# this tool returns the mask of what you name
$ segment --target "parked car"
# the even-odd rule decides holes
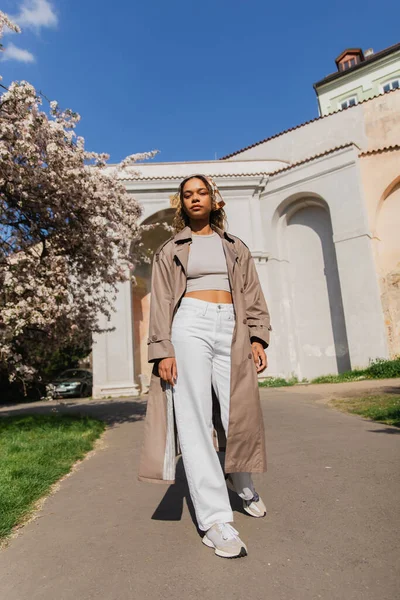
[[[92,372],[88,370],[76,368],[77,369],[68,369],[51,381],[47,386],[48,394],[54,398],[67,397],[84,397],[92,395]]]

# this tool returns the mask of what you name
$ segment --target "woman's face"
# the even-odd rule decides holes
[[[192,178],[184,184],[183,191],[183,201],[184,209],[189,218],[193,220],[208,220],[212,209],[212,200],[206,184],[200,178]]]

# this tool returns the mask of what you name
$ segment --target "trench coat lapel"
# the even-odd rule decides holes
[[[224,238],[223,238],[222,242],[226,260],[229,278],[230,278],[231,287],[233,288],[233,278],[236,264],[238,260],[238,256],[235,250],[233,245]]]
[[[192,241],[192,234],[191,230],[189,226],[187,226],[174,237],[175,246],[175,250],[174,255],[178,260],[182,267],[186,276],[187,270],[188,259],[189,253],[189,246]]]
[[[178,260],[181,265],[186,276],[187,272],[187,268],[189,252],[189,243],[183,243],[178,246],[177,247],[175,251],[175,256]]]

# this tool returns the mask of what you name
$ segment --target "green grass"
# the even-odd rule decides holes
[[[310,382],[313,383],[335,383],[367,379],[375,379],[400,377],[400,357],[397,357],[392,360],[378,359],[371,362],[370,366],[364,369],[356,369],[336,375],[329,375],[317,377]]]
[[[400,356],[392,360],[378,359],[371,362],[370,366],[364,369],[356,369],[338,374],[330,374],[318,377],[310,381],[303,379],[301,383],[310,383],[314,384],[327,383],[336,383],[356,381],[370,379],[393,378],[400,377]],[[297,378],[294,376],[287,380],[283,378],[269,378],[259,383],[260,387],[275,387],[292,386],[299,383]]]
[[[287,380],[283,378],[275,378],[271,377],[259,383],[260,388],[261,387],[280,387],[291,386],[295,385],[299,382],[297,378],[298,377],[293,377],[288,380]]]
[[[321,376],[313,379],[310,383],[314,384],[325,383],[337,383],[355,381],[363,380],[372,378],[368,376],[367,369],[355,369],[353,370],[344,372],[340,374],[333,374]]]
[[[381,422],[393,426],[400,427],[400,395],[379,394],[360,397],[330,400],[330,404],[336,408],[345,412],[349,412],[353,414],[357,414],[375,421]]]
[[[91,450],[95,441],[105,429],[105,423],[90,418],[59,415],[31,415],[27,416],[0,417],[0,539],[8,535],[14,526],[20,523],[32,510],[36,501],[47,493],[52,485],[70,470],[73,464]]]

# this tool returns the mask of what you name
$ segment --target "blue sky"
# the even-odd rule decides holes
[[[1,59],[0,70],[5,86],[13,80],[26,79],[50,98],[80,113],[82,118],[78,132],[85,137],[87,149],[110,154],[113,163],[132,153],[157,149],[161,151],[156,160],[161,162],[204,160],[218,158],[285,129],[317,116],[317,103],[312,84],[335,70],[334,58],[346,47],[373,48],[378,51],[399,41],[400,3],[396,0],[367,0],[344,4],[337,2],[324,3],[314,0],[278,2],[255,0],[182,0],[137,2],[130,0],[117,0],[113,3],[103,0],[1,0],[1,10],[11,15],[19,15],[23,30],[22,35],[6,35],[2,41],[9,50],[9,60]]]

